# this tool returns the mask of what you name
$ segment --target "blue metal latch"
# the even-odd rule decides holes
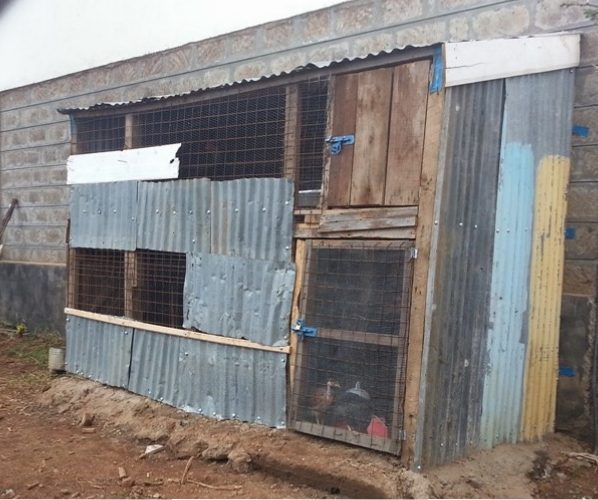
[[[317,337],[317,328],[305,326],[303,319],[299,319],[290,329],[301,339],[305,337]]]
[[[331,154],[333,155],[337,155],[341,153],[343,145],[353,145],[355,142],[355,137],[352,133],[351,135],[331,136],[326,139],[325,138],[325,142],[330,144]]]

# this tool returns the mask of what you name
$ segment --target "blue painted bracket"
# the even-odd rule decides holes
[[[576,229],[573,227],[567,227],[565,230],[565,239],[570,240],[572,240],[576,238]]]
[[[444,83],[444,62],[442,52],[442,46],[437,46],[434,50],[432,65],[432,77],[429,86],[429,93],[437,93],[441,91],[443,87]]]
[[[294,332],[300,339],[304,339],[306,337],[317,337],[317,328],[305,326],[303,319],[299,319],[291,328],[292,332]]]
[[[337,155],[341,153],[343,145],[353,145],[355,142],[355,135],[343,135],[341,136],[331,136],[326,139],[325,138],[325,142],[330,144],[331,150],[331,155]]]
[[[575,377],[576,375],[575,371],[573,367],[561,366],[559,368],[559,376],[564,377]]]
[[[588,137],[589,133],[589,127],[578,125],[574,125],[572,129],[572,134],[575,136],[584,137],[584,138]]]

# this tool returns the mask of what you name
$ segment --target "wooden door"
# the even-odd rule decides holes
[[[317,329],[315,336],[303,336],[298,342],[294,363],[290,418],[291,426],[297,430],[366,447],[399,454],[403,423],[403,400],[405,389],[405,367],[412,267],[411,242],[313,240],[308,244],[306,272],[302,291],[301,316],[306,326]]]
[[[423,155],[423,147],[430,68],[430,60],[421,60],[392,67],[336,76],[333,81],[331,136],[354,135],[355,144],[344,146],[339,154],[331,155],[326,203],[328,207],[389,206],[404,206],[417,205]]]

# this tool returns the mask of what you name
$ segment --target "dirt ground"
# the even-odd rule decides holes
[[[342,497],[583,498],[598,497],[598,467],[586,460],[567,456],[568,452],[587,452],[583,445],[562,435],[551,436],[541,443],[500,446],[455,463],[429,470],[421,475],[404,470],[396,459],[390,456],[289,432],[235,422],[218,422],[189,414],[123,391],[71,376],[51,377],[46,370],[48,345],[60,344],[61,339],[52,335],[19,337],[0,332],[0,498],[338,498]],[[144,458],[139,458],[148,444],[163,444],[164,450]],[[185,482],[181,484],[185,469],[190,462]]]

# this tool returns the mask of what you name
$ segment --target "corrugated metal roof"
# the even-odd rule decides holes
[[[128,384],[133,334],[132,329],[72,316],[68,316],[66,326],[66,368],[69,372],[87,377],[102,383],[119,387],[127,388]]]
[[[287,345],[290,310],[295,276],[294,264],[290,262],[278,262],[208,254],[199,254],[187,259],[187,270],[185,279],[184,328],[196,328],[204,332],[236,338],[241,338],[268,345]]]
[[[133,351],[129,390],[182,409],[215,418],[235,419],[279,427],[286,426],[286,355],[258,350],[209,343],[172,336],[136,330]]]
[[[139,182],[138,220],[137,231],[137,248],[162,251],[188,253],[197,251],[210,252],[210,206],[211,194],[210,181],[206,179],[191,179],[166,182]]]
[[[442,197],[433,303],[435,307],[430,333],[424,416],[423,461],[428,465],[447,462],[464,454],[467,447],[478,444],[486,350],[495,215],[496,183],[498,171],[504,82],[500,80],[447,89],[449,115]]]
[[[211,209],[211,253],[216,254],[277,261],[291,261],[293,221],[293,184],[289,179],[254,178],[217,182],[212,182]]]
[[[137,181],[126,181],[110,183],[74,185],[71,189],[70,212],[71,219],[69,243],[72,247],[125,250],[132,250],[136,249]]]

